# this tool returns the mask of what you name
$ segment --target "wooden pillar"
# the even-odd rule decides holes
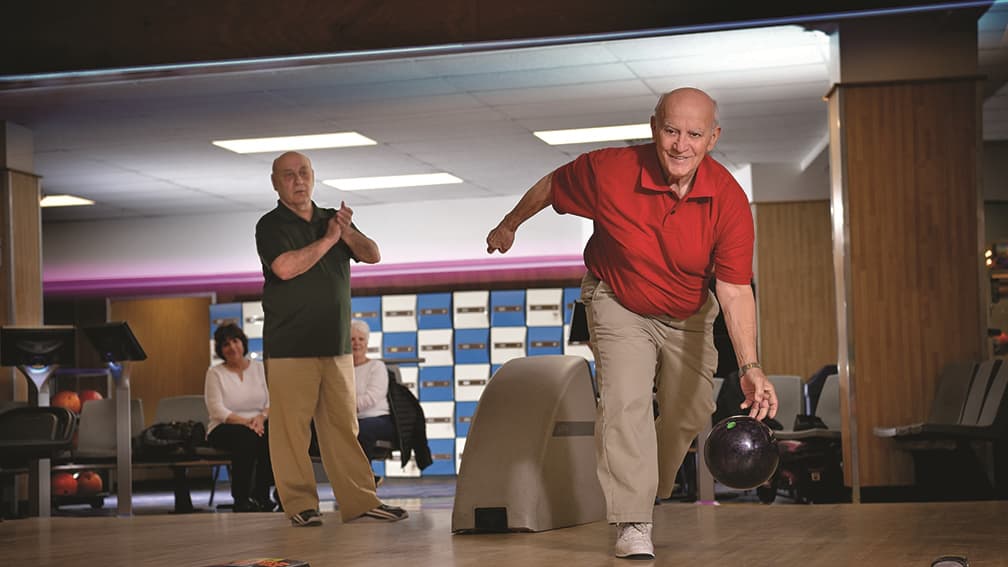
[[[40,195],[40,178],[34,173],[32,136],[30,131],[16,124],[0,121],[0,325],[42,325],[42,277]],[[0,374],[0,400],[26,400],[28,396],[27,382],[15,368],[5,367]]]
[[[832,220],[837,301],[838,349],[842,399],[845,478],[858,503],[863,487],[907,486],[914,482],[911,457],[873,434],[873,427],[923,421],[932,405],[938,372],[948,362],[983,357],[987,295],[981,293],[982,247],[982,206],[978,173],[981,147],[980,84],[976,74],[977,14],[966,10],[845,21],[834,35],[834,84],[828,97],[830,131]]]

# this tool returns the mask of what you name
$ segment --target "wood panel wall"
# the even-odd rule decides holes
[[[41,228],[39,178],[33,174],[4,169],[0,183],[0,240],[3,244],[0,248],[0,323],[14,325],[37,325],[42,323]],[[10,399],[25,400],[28,394],[27,382],[17,370],[6,367],[0,375],[0,400]]]
[[[756,234],[756,292],[759,311],[760,360],[768,374],[791,374],[807,378],[825,365],[837,363],[837,334],[832,243],[829,200],[755,204]]]
[[[210,364],[209,343],[210,330],[208,317],[210,297],[193,297],[118,299],[109,299],[109,321],[127,321],[148,356],[148,360],[132,363],[130,378],[132,396],[143,400],[145,424],[153,423],[158,401],[164,397],[186,394],[203,394],[206,371]]]
[[[840,339],[848,345],[849,374],[843,379],[853,385],[861,486],[905,485],[914,482],[909,456],[872,434],[873,426],[917,422],[926,418],[934,397],[937,374],[947,362],[981,357],[983,312],[979,281],[981,254],[978,235],[978,167],[980,136],[977,86],[973,80],[837,87],[830,104],[837,104],[841,126],[848,242],[846,278],[850,288],[841,290],[846,298],[849,324]],[[845,421],[845,456],[850,463],[849,423]]]

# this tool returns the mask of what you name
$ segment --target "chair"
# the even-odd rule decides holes
[[[819,417],[830,430],[841,431],[842,427],[842,419],[840,411],[840,399],[839,376],[836,374],[830,374],[825,380],[820,395],[814,408],[811,414]]]
[[[971,384],[975,378],[977,370],[977,365],[971,362],[956,362],[946,366],[940,373],[936,392],[927,421],[897,426],[883,427],[874,427],[874,435],[881,437],[888,437],[905,436],[911,434],[919,434],[936,425],[950,425],[958,422],[964,408]]]
[[[204,395],[199,394],[193,395],[181,395],[162,398],[158,403],[155,416],[155,423],[161,423],[189,421],[199,422],[208,428],[210,419]],[[194,448],[196,458],[221,462],[212,466],[213,471],[208,506],[212,507],[215,497],[216,486],[220,476],[220,466],[227,467],[230,474],[230,453],[203,444]],[[180,490],[188,494],[187,484],[184,468],[176,467],[175,474],[177,497],[181,502],[178,507],[185,511],[185,496]],[[185,487],[178,484],[184,483]]]
[[[32,460],[50,458],[66,450],[70,447],[77,424],[77,418],[73,412],[61,407],[13,406],[0,413],[0,468],[20,469],[27,466]]]
[[[1008,364],[999,359],[966,366],[959,364],[947,367],[939,382],[937,394],[927,422],[896,426],[874,428],[875,436],[893,439],[897,447],[913,454],[916,481],[929,497],[973,498],[977,497],[1008,496]],[[993,475],[989,475],[989,468],[978,455],[975,448],[978,443],[991,446]]]
[[[3,485],[2,494],[6,503],[0,511],[0,522],[7,513],[17,516],[17,498],[14,494],[14,485],[6,481],[21,473],[27,472],[32,463],[39,459],[51,459],[70,448],[77,423],[76,415],[69,410],[59,407],[37,407],[20,404],[7,404],[0,411],[0,481]]]
[[[77,447],[73,454],[73,460],[92,460],[115,459],[117,454],[116,439],[116,408],[114,399],[90,400],[82,406],[79,419]],[[133,398],[130,405],[131,421],[130,428],[131,438],[137,438],[144,429],[144,418],[142,400]]]
[[[795,375],[769,375],[768,379],[774,387],[778,400],[778,406],[775,418],[783,427],[782,431],[792,431],[796,415],[803,411],[803,402],[802,381],[800,377]]]
[[[816,428],[796,431],[791,429],[775,432],[780,455],[780,463],[777,471],[769,483],[756,489],[761,502],[771,503],[782,490],[797,502],[838,502],[846,498],[843,482],[839,380],[835,373],[822,380],[821,389],[818,393],[814,415],[820,418],[829,429]]]
[[[209,426],[209,416],[204,395],[199,394],[195,395],[182,395],[166,397],[159,400],[156,410],[154,423],[160,423],[175,421],[194,421],[201,422],[205,426]]]
[[[809,429],[797,431],[789,430],[774,433],[779,440],[798,441],[812,439],[828,439],[839,440],[842,436],[842,420],[840,410],[840,401],[839,378],[838,374],[831,374],[824,379],[816,404],[815,409],[812,414],[820,418],[828,429]]]

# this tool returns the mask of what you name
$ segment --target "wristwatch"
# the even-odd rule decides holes
[[[743,365],[739,368],[739,376],[743,375],[749,370],[755,368],[762,368],[759,362],[750,362]]]

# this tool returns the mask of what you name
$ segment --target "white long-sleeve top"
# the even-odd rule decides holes
[[[243,378],[222,363],[210,367],[207,372],[205,382],[205,397],[210,419],[208,433],[218,425],[225,422],[228,416],[233,413],[244,418],[253,418],[269,408],[269,396],[265,376],[265,369],[262,362],[253,360],[243,372]]]
[[[389,378],[385,363],[379,360],[369,360],[363,364],[354,368],[355,378],[357,414],[358,419],[386,415],[390,413],[387,397]]]

